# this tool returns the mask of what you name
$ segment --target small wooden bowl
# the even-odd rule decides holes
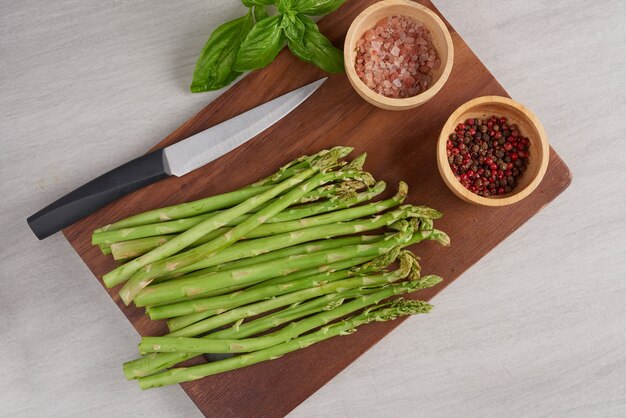
[[[370,103],[378,107],[389,110],[403,110],[416,107],[431,99],[442,87],[449,77],[452,68],[454,53],[452,39],[444,22],[431,10],[417,3],[407,0],[385,0],[374,4],[361,12],[352,23],[346,35],[344,46],[344,64],[349,81],[360,96]],[[359,78],[355,70],[356,52],[356,44],[367,30],[373,28],[380,19],[395,15],[402,15],[410,17],[425,25],[430,31],[435,49],[441,62],[441,67],[431,72],[433,81],[427,90],[415,96],[404,98],[389,98],[373,91]]]
[[[486,96],[471,100],[462,105],[451,114],[440,133],[437,146],[437,160],[439,172],[447,186],[460,198],[470,203],[485,206],[505,206],[519,201],[529,195],[540,183],[546,172],[549,159],[549,146],[546,133],[540,121],[529,109],[509,98],[497,96]],[[488,197],[480,196],[466,189],[454,176],[448,162],[446,151],[447,140],[458,124],[469,118],[487,119],[492,115],[503,116],[507,118],[509,124],[517,124],[521,134],[529,139],[530,144],[529,153],[529,163],[526,170],[519,179],[518,184],[512,192],[504,195]]]

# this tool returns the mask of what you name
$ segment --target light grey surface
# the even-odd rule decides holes
[[[626,416],[626,187],[623,180],[626,61],[626,5],[620,0],[459,2],[439,0],[439,8],[514,98],[529,106],[543,121],[552,143],[575,174],[572,187],[486,257],[435,300],[436,309],[428,316],[409,320],[293,412],[294,417],[327,416],[441,416]],[[145,151],[218,94],[192,95],[186,92],[196,57],[212,28],[242,11],[236,0],[171,2],[166,0],[98,2],[93,0],[0,1],[0,176],[1,180],[0,301],[0,416],[195,416],[200,414],[179,387],[143,392],[123,378],[119,363],[136,355],[137,334],[60,234],[39,243],[26,226],[24,218],[87,180]]]

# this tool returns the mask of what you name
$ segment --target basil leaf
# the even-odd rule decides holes
[[[284,46],[285,41],[282,28],[280,26],[282,18],[281,14],[261,20],[255,25],[241,45],[234,68],[238,71],[252,70],[264,67],[273,61],[276,56]]]
[[[345,0],[295,0],[293,6],[293,10],[301,13],[307,15],[316,16],[320,16],[331,12],[335,10],[343,4]]]
[[[279,0],[278,4],[278,8],[280,12],[284,14],[285,13],[294,9],[294,3],[298,0]]]
[[[304,40],[306,29],[306,27],[302,20],[293,12],[288,12],[283,15],[283,19],[281,24],[289,45],[293,44],[297,44],[296,47],[297,50],[305,52],[306,50],[306,45],[304,44]]]
[[[261,5],[255,5],[253,10],[254,14],[255,20],[257,23],[266,18],[269,17],[268,11],[267,10],[265,6]]]
[[[262,5],[260,6],[271,5],[276,4],[278,0],[242,0],[242,3],[247,7],[252,7],[256,5]]]
[[[344,72],[343,57],[343,52],[333,46],[331,42],[324,35],[320,33],[317,25],[309,18],[298,13],[295,17],[302,23],[305,29],[304,35],[301,42],[292,39],[288,37],[288,46],[292,53],[304,61],[310,62],[325,71],[331,73],[339,73]]]
[[[234,70],[235,61],[241,44],[253,27],[252,13],[248,13],[247,15],[223,24],[214,30],[204,47],[197,61],[192,82],[190,88],[191,92],[196,93],[219,89],[229,84],[242,73]]]

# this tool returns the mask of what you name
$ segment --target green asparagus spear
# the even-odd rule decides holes
[[[272,187],[275,183],[279,183],[309,167],[309,162],[310,156],[304,155],[285,165],[272,175],[235,191],[213,196],[195,201],[153,210],[138,214],[114,223],[99,228],[95,232],[114,230],[157,222],[185,218],[233,206],[242,202],[249,198],[265,191]],[[328,150],[322,150],[319,155],[329,152]]]
[[[322,285],[328,283],[349,278],[354,270],[346,269],[327,274],[320,274],[284,283],[264,286],[259,288],[239,291],[225,295],[183,302],[155,307],[148,307],[147,312],[152,320],[177,317],[193,313],[210,312],[214,315],[236,307],[284,294]],[[405,252],[400,256],[406,270],[410,265],[411,253]],[[395,258],[388,258],[384,257],[389,265]],[[358,273],[364,269],[355,269]]]
[[[408,205],[392,211],[372,218],[360,219],[347,222],[340,222],[305,228],[298,231],[294,231],[268,237],[243,241],[198,262],[162,275],[153,268],[150,272],[152,276],[169,278],[233,261],[261,255],[272,251],[290,247],[294,245],[325,238],[358,233],[375,230],[388,226],[398,220],[421,215],[421,209]],[[171,257],[165,261],[169,263],[176,263],[185,257],[185,253],[178,256]],[[385,208],[394,203],[385,205],[381,201],[380,208]]]
[[[220,227],[230,220],[249,211],[259,205],[295,186],[300,185],[295,191],[306,193],[307,190],[302,190],[300,183],[308,184],[307,180],[320,171],[326,170],[337,164],[337,160],[352,150],[348,148],[338,148],[320,158],[312,158],[311,167],[294,176],[287,179],[264,192],[256,195],[238,205],[207,219],[186,231],[159,247],[119,267],[103,276],[104,281],[107,287],[112,287],[123,282],[142,267],[177,253],[211,231]],[[273,205],[280,210],[284,209],[283,205],[288,205],[301,196],[292,190],[280,199]],[[263,216],[273,217],[273,208],[268,207],[259,213],[257,219],[264,220]],[[125,303],[131,303],[133,295],[127,291],[121,293],[121,297]],[[242,235],[248,232],[254,227],[249,224],[244,223],[235,228],[238,228],[245,224],[239,231],[245,230]],[[231,233],[231,237],[237,234]]]
[[[139,292],[157,277],[168,274],[177,269],[197,263],[203,259],[214,255],[231,245],[262,223],[291,204],[293,200],[304,194],[306,190],[315,187],[320,184],[335,176],[360,176],[359,172],[341,172],[321,173],[295,188],[283,196],[274,204],[259,212],[254,216],[244,221],[221,236],[203,245],[187,251],[175,257],[166,258],[159,262],[150,263],[135,273],[120,291],[120,297],[126,304],[130,303]],[[193,228],[178,236],[183,236],[192,230]],[[157,251],[164,247],[159,247],[151,252]],[[297,175],[291,178],[295,179]]]
[[[385,182],[380,182],[369,191],[358,194],[353,194],[346,192],[352,187],[363,184],[363,182],[350,180],[343,183],[349,183],[349,187],[341,183],[331,184],[332,188],[328,190],[332,192],[329,200],[301,206],[281,212],[265,222],[269,223],[283,222],[349,207],[370,199],[383,192],[385,188]],[[219,212],[212,212],[207,214],[165,222],[154,223],[109,231],[104,231],[92,234],[92,245],[110,244],[154,236],[183,232],[209,218],[215,215]],[[226,223],[227,226],[236,226],[255,214],[244,214],[233,219]]]
[[[346,300],[376,292],[379,288],[371,289],[354,289],[343,292],[327,294],[303,303],[291,305],[281,310],[244,323],[238,321],[231,327],[206,335],[212,338],[233,338],[237,336],[244,338],[266,331],[272,328],[325,310],[329,310],[339,306]],[[180,363],[196,356],[196,354],[180,353],[153,353],[131,361],[124,363],[123,367],[124,373],[129,380],[152,374]]]
[[[209,297],[222,295],[245,288],[255,289],[269,285],[281,284],[316,275],[318,275],[318,280],[322,281],[326,276],[335,272],[358,266],[371,260],[375,256],[362,258],[354,258],[292,273],[284,276],[261,282],[256,285],[249,287],[248,284],[232,286],[214,291],[204,296]],[[168,319],[167,324],[169,331],[173,332],[200,321],[214,315],[210,310],[204,312],[196,313]],[[353,271],[350,276],[358,275],[356,271]],[[373,272],[373,269],[366,272]]]
[[[186,337],[199,335],[240,319],[256,315],[260,313],[296,302],[313,298],[326,293],[332,293],[342,289],[348,289],[371,286],[379,286],[386,283],[395,281],[401,278],[402,271],[396,271],[383,274],[379,276],[359,276],[326,284],[316,287],[298,291],[276,297],[272,299],[233,309],[212,317],[203,320],[186,327],[170,333],[169,336],[182,336]]]
[[[361,314],[338,323],[326,326],[317,331],[269,348],[218,361],[185,368],[175,368],[165,372],[140,378],[138,380],[140,387],[146,389],[178,383],[195,380],[208,376],[244,367],[261,362],[278,358],[290,352],[295,351],[336,336],[351,334],[360,326],[371,322],[392,320],[400,316],[412,315],[429,312],[432,308],[430,304],[421,301],[401,300],[392,303],[375,306]]]
[[[344,209],[372,199],[384,191],[385,182],[378,182],[374,187],[353,197],[343,198],[335,198],[325,202],[318,202],[314,204],[303,205],[293,209],[288,209],[280,213],[267,222],[274,222],[275,220],[286,221],[297,219],[307,216],[311,216],[340,209]],[[141,238],[126,241],[122,241],[111,244],[111,250],[115,259],[136,257],[164,244],[177,235],[160,235],[151,237]],[[229,231],[230,228],[219,228],[196,241],[189,247],[195,247],[206,243]]]
[[[382,242],[348,247],[305,255],[293,256],[287,261],[281,264],[275,260],[241,269],[222,272],[212,273],[205,277],[197,277],[189,279],[179,279],[153,285],[140,291],[136,299],[136,305],[143,306],[161,304],[186,297],[201,296],[211,291],[232,285],[256,282],[280,275],[286,271],[290,272],[314,267],[355,257],[365,257],[373,255],[382,255],[398,245],[408,241],[412,235],[412,229],[408,228],[406,232],[397,233]]]
[[[428,276],[418,282],[422,283],[415,287],[408,287],[404,284],[392,285],[384,288],[378,292],[357,298],[334,309],[322,312],[297,322],[292,322],[286,327],[265,336],[245,339],[225,339],[182,337],[143,337],[138,349],[142,355],[155,352],[183,352],[200,354],[205,353],[240,353],[261,350],[288,341],[316,328],[327,324],[339,318],[371,305],[379,303],[383,300],[399,293],[398,289],[406,292],[433,286],[442,280],[436,276]]]

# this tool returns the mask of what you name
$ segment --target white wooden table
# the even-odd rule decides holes
[[[479,2],[438,0],[438,7],[515,99],[529,106],[544,122],[552,144],[572,169],[574,182],[566,192],[481,261],[434,301],[437,309],[429,316],[411,319],[293,412],[293,416],[413,417],[488,416],[626,416],[626,186],[624,182],[626,116],[626,6],[622,0],[566,1],[555,0]],[[220,93],[192,95],[187,90],[197,54],[215,25],[242,12],[237,0],[188,1],[2,0],[0,4],[0,214],[0,360],[0,416],[196,416],[198,412],[179,386],[145,392],[123,379],[120,363],[136,354],[137,334],[60,234],[39,243],[24,222],[27,216],[91,178],[143,152]]]

